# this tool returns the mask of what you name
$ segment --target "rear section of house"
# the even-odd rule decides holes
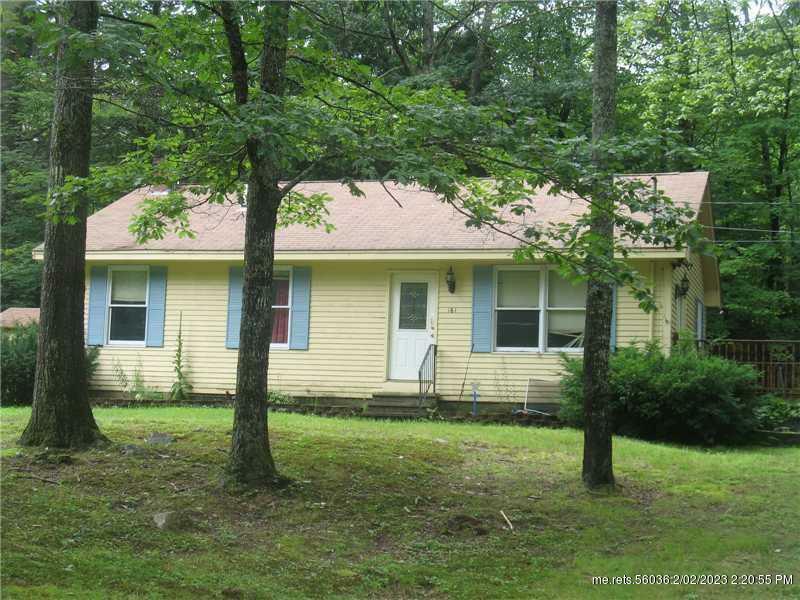
[[[299,399],[367,400],[382,394],[419,394],[421,378],[441,404],[455,409],[470,400],[474,385],[482,403],[505,411],[524,402],[555,408],[563,356],[581,356],[585,313],[585,284],[566,281],[554,267],[541,262],[518,264],[512,258],[514,240],[465,228],[461,217],[426,192],[399,187],[393,192],[403,208],[387,201],[379,186],[366,184],[367,200],[354,199],[337,184],[307,184],[311,192],[321,187],[332,196],[330,210],[333,233],[292,226],[278,234],[273,295],[273,328],[269,364],[270,390]],[[127,232],[127,223],[149,191],[137,191],[90,217],[87,251],[87,344],[99,347],[99,365],[90,385],[94,396],[117,396],[135,377],[148,388],[167,392],[175,381],[174,362],[180,337],[185,372],[197,397],[229,396],[234,394],[241,308],[243,224],[244,209],[212,207],[190,219],[196,238],[169,237],[139,247]],[[615,290],[612,344],[618,346],[654,340],[667,350],[681,328],[703,337],[706,308],[719,305],[718,275],[714,261],[689,252],[660,248],[637,248],[630,251],[630,263],[652,287],[658,310],[645,313],[627,288]],[[659,175],[668,193],[693,204],[703,224],[711,227],[706,174]],[[368,216],[379,211],[380,220]]]

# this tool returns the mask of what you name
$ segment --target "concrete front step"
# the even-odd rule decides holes
[[[373,394],[373,398],[368,401],[364,414],[369,417],[388,418],[423,418],[428,416],[428,409],[435,408],[437,403],[436,397],[429,397],[420,405],[418,393],[381,392]]]
[[[428,417],[428,410],[424,408],[410,407],[375,406],[369,404],[364,413],[365,417],[382,418],[404,418],[408,419],[415,418],[423,418]]]
[[[436,406],[438,399],[434,396],[430,396],[420,405],[418,394],[379,393],[378,393],[376,393],[368,403],[369,407],[375,406],[377,407],[432,408]]]

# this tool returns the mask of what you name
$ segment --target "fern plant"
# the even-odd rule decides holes
[[[170,391],[170,399],[175,402],[182,402],[189,399],[189,395],[193,386],[189,383],[183,362],[182,337],[182,311],[179,316],[179,325],[174,362],[175,380]]]

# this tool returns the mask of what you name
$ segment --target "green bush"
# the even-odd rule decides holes
[[[31,405],[33,397],[38,339],[38,326],[34,324],[18,326],[2,333],[2,347],[0,351],[0,405]],[[89,347],[86,352],[86,367],[88,380],[92,377],[98,367],[99,351],[97,347]]]
[[[748,440],[758,427],[757,410],[761,403],[755,384],[757,376],[751,367],[699,352],[687,344],[680,344],[666,357],[654,343],[643,347],[624,347],[613,354],[610,361],[611,417],[615,433],[646,439],[696,444],[738,443]],[[563,401],[560,416],[568,425],[583,426],[583,366],[581,360],[565,356],[566,374],[562,382]]]
[[[756,411],[756,416],[758,420],[759,428],[766,430],[775,430],[783,428],[795,428],[800,426],[800,404],[791,402],[773,395],[767,395],[762,398],[762,403]]]
[[[0,349],[0,378],[1,382],[0,405],[30,405],[32,401],[35,376],[38,331],[38,327],[34,324],[16,326],[2,333],[2,349]]]

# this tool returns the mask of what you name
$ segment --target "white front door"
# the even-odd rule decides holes
[[[389,352],[389,378],[395,380],[417,380],[420,366],[430,344],[435,343],[436,312],[436,275],[427,274],[394,274],[392,278],[391,301],[391,318]]]

